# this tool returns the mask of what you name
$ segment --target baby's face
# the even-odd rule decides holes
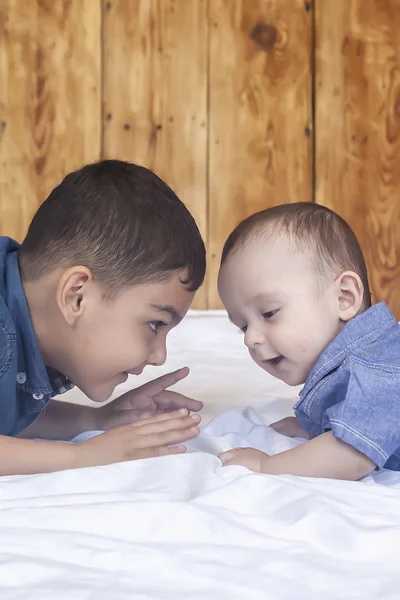
[[[303,384],[320,355],[343,327],[338,314],[339,306],[334,283],[323,281],[317,273],[310,257],[294,249],[286,237],[277,235],[268,240],[256,240],[231,255],[222,266],[219,276],[219,293],[231,320],[244,334],[244,341],[254,361],[267,372],[290,385]]]
[[[87,303],[87,308],[76,328],[74,335],[74,357],[69,359],[67,376],[91,399],[100,402],[108,399],[117,385],[126,381],[129,373],[139,375],[146,365],[162,365],[166,358],[166,337],[170,330],[179,323],[186,313],[192,301],[194,294],[186,290],[178,278],[184,275],[175,273],[167,280],[159,282],[133,286],[125,291],[112,303],[108,303],[102,299],[102,290],[93,291]]]

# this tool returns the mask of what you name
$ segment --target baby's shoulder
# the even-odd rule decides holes
[[[400,325],[385,329],[377,338],[372,341],[368,341],[355,347],[349,354],[347,358],[350,364],[358,364],[367,368],[374,369],[380,369],[383,371],[387,371],[400,374]]]

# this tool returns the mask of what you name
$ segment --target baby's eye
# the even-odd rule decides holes
[[[150,330],[151,329],[155,334],[161,327],[166,326],[166,323],[165,323],[161,321],[153,321],[149,323]]]
[[[264,319],[270,319],[277,314],[277,313],[279,309],[275,309],[277,310],[269,311],[267,312],[262,315]]]
[[[239,332],[243,333],[244,334],[246,333],[247,329],[247,325],[244,326],[240,328],[239,327]]]

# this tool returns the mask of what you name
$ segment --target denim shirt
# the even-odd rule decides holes
[[[330,429],[334,436],[349,444],[371,459],[379,467],[385,467],[392,470],[400,470],[400,327],[385,303],[381,302],[349,321],[320,357],[308,377],[300,394],[300,399],[294,407],[296,416],[303,428],[314,438]]]
[[[0,237],[0,435],[16,436],[33,423],[52,397],[73,387],[68,379],[55,371],[46,368],[37,344],[24,291],[21,280],[18,263],[18,254],[19,244],[8,237]]]

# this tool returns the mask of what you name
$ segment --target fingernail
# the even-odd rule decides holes
[[[188,414],[188,410],[184,408],[180,408],[182,409],[179,409],[179,413],[184,414]]]
[[[199,431],[198,427],[192,427],[188,430],[191,432],[197,432]]]
[[[200,416],[196,414],[197,415],[193,415],[192,414],[191,419],[197,422],[198,422],[202,419],[201,418]]]

